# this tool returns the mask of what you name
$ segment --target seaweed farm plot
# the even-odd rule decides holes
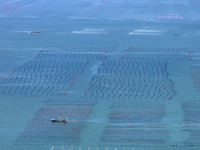
[[[183,21],[184,19],[185,18],[177,14],[174,15],[170,15],[156,16],[154,19],[154,21],[170,21],[174,22],[175,20],[175,22],[179,21]]]
[[[56,144],[61,144],[59,143],[67,144],[71,144],[78,145],[81,139],[81,133],[84,128],[85,128],[87,119],[90,114],[91,114],[93,106],[94,106],[94,102],[90,101],[78,100],[47,100],[49,101],[45,101],[46,105],[46,106],[37,111],[34,116],[28,123],[27,127],[26,127],[24,132],[20,135],[17,141],[17,144],[20,145],[26,144],[28,142],[32,142],[35,144],[42,142],[42,144],[48,144],[48,142]],[[55,123],[51,122],[50,118],[58,119],[59,117],[60,116],[69,119],[68,123]]]
[[[144,99],[146,100],[151,99],[158,99],[169,100],[173,98],[176,94],[173,81],[168,77],[167,67],[167,63],[153,62],[135,61],[113,60],[105,61],[99,69],[97,74],[93,77],[89,87],[85,92],[85,96],[91,98],[101,98],[114,99],[118,98],[127,99]]]
[[[151,100],[170,100],[177,94],[174,88],[174,82],[170,79],[168,69],[168,61],[179,61],[191,60],[190,50],[184,49],[150,49],[130,48],[120,53],[122,54],[121,58],[105,60],[98,70],[97,74],[95,74],[89,84],[89,88],[85,92],[85,96],[89,98],[96,98],[119,99],[128,99]]]
[[[161,26],[152,26],[146,25],[145,27],[133,30],[132,32],[129,32],[129,35],[139,36],[143,36],[144,39],[144,36],[162,36],[169,31],[175,31],[179,29],[179,27],[177,26],[165,26],[167,25]]]
[[[152,143],[161,144],[166,143],[169,138],[169,132],[167,131],[162,123],[162,118],[165,116],[164,105],[160,103],[154,103],[147,101],[140,102],[136,101],[128,101],[124,102],[113,102],[110,107],[111,111],[112,112],[108,115],[109,119],[109,123],[105,128],[100,139],[101,143],[114,144],[132,144],[130,143],[137,144],[154,144]]]
[[[181,61],[192,60],[192,56],[191,55],[192,51],[188,49],[184,48],[143,48],[135,47],[131,47],[126,50],[122,52],[121,52],[124,56],[120,59],[137,60],[143,60],[160,61],[158,62],[165,61],[173,61],[171,60],[177,61]]]
[[[190,72],[193,78],[193,82],[194,88],[200,88],[200,66],[196,65],[194,65],[190,67]]]
[[[144,102],[131,101],[125,102],[120,101],[118,102],[113,102],[113,103],[110,108],[111,108],[112,112],[109,115],[109,123],[161,123],[162,117],[164,117],[165,116],[164,105],[160,103]]]
[[[94,47],[71,47],[66,49],[62,48],[58,49],[54,48],[46,48],[39,53],[38,55],[28,62],[21,66],[17,68],[11,73],[7,76],[0,79],[0,94],[7,95],[40,95],[65,96],[70,88],[72,87],[76,79],[80,74],[84,72],[85,67],[94,59],[96,60],[100,59],[104,59],[108,57],[108,52],[114,49],[113,48],[105,47],[100,48]]]
[[[190,102],[184,102],[182,105],[182,106],[184,113],[184,119],[185,127],[184,131],[189,132],[190,134],[190,136],[188,140],[184,141],[184,144],[188,146],[200,146],[200,101],[192,101]]]

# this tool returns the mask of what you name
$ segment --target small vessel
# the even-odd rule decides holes
[[[62,122],[67,123],[69,121],[65,118],[61,119],[63,120],[59,119],[58,120],[56,119],[51,119],[52,122]]]
[[[40,34],[42,32],[38,31],[33,31],[29,33],[33,34]]]

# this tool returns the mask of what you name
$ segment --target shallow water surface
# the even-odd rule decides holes
[[[97,11],[111,5],[117,8],[122,2],[109,1],[107,5],[103,4],[97,6],[89,1],[80,4],[76,1],[69,4],[74,7],[83,5],[92,6],[85,10],[72,14],[71,18],[75,17],[86,16],[87,19],[77,19],[61,18],[67,11],[52,12],[44,19],[30,17],[31,15],[36,17],[48,11],[61,8],[60,2],[56,7],[47,7],[37,12],[28,13],[28,8],[22,5],[28,5],[30,10],[39,3],[20,1],[11,5],[2,1],[0,6],[6,9],[1,10],[0,34],[0,111],[1,117],[0,130],[1,134],[0,141],[0,149],[23,150],[31,149],[44,150],[86,149],[91,150],[125,149],[136,150],[148,149],[185,150],[200,149],[200,127],[199,123],[200,103],[199,97],[200,77],[199,51],[200,31],[199,22],[195,19],[190,19],[187,12],[192,10],[178,11],[185,16],[183,21],[180,16],[155,16],[155,14],[163,14],[157,5],[158,1],[153,3],[157,11],[149,15],[148,19],[137,15],[140,19],[133,19],[127,16],[122,19],[111,20],[105,17],[109,12],[100,13],[93,21],[86,15],[89,8]],[[51,118],[57,119],[61,116],[68,119],[69,123],[52,123]],[[172,6],[178,7],[189,6],[188,0],[183,3],[177,3]],[[165,3],[162,7],[169,11],[174,10]],[[189,4],[195,8],[193,13],[198,12],[198,8],[194,7],[194,1]],[[30,15],[23,18],[16,18],[21,14]],[[142,9],[144,1],[138,4]],[[128,7],[127,3],[123,3],[123,7]],[[61,17],[53,19],[56,15]],[[17,5],[19,9],[14,9]]]

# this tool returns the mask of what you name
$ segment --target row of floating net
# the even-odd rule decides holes
[[[166,99],[170,100],[177,94],[174,88],[174,83],[169,77],[169,73],[167,69],[168,61],[183,61],[192,60],[191,51],[187,49],[183,49],[147,48],[133,48],[131,47],[126,50],[121,52],[119,58],[115,58],[105,59],[99,68],[97,72],[93,77],[89,84],[89,88],[84,92],[86,97],[91,99],[98,98],[117,99],[115,98],[132,99]]]
[[[100,138],[99,137],[100,142],[99,146],[115,144],[117,146],[121,144],[153,144],[165,144],[169,139],[170,135],[164,124],[162,124],[162,120],[165,115],[164,106],[163,102],[155,103],[147,101],[140,102],[140,101],[120,101],[116,102],[113,102],[110,107],[110,112],[108,115],[108,123],[105,127]],[[92,112],[92,108],[94,107],[96,102],[81,99],[75,100],[69,99],[71,100],[51,100],[45,101],[46,106],[37,111],[34,116],[29,122],[25,130],[18,139],[18,143],[29,142],[52,142],[55,144],[62,141],[66,144],[73,144],[77,145],[80,144],[82,130],[86,127],[86,123],[89,116]],[[191,133],[189,139],[184,141],[184,144],[188,146],[196,146],[200,143],[199,139],[200,135],[199,120],[200,101],[193,101],[189,102],[183,102],[182,107],[184,114],[183,122],[185,122],[184,131]],[[48,118],[52,117],[56,118],[60,116],[68,116],[70,122],[66,124],[56,124],[52,123]]]
[[[190,133],[190,134],[189,138],[183,142],[186,143],[184,144],[191,146],[200,146],[200,128],[199,124],[200,120],[200,101],[187,101],[182,104],[182,108],[184,112],[184,118],[183,122],[185,123],[184,130],[182,130]]]
[[[94,48],[82,47],[71,47],[67,49],[59,48],[61,49],[50,48],[46,48],[40,52],[37,56],[28,62],[14,70],[10,75],[1,78],[0,83],[0,93],[6,95],[46,95],[59,96],[66,95],[73,85],[76,80],[94,60],[99,60],[103,62],[97,69],[98,69],[97,73],[92,78],[85,92],[85,96],[92,99],[95,98],[105,98],[112,99],[117,98],[132,99],[130,98],[139,99],[167,99],[169,100],[177,94],[174,89],[174,82],[169,77],[169,73],[167,68],[168,64],[167,61],[176,60],[191,60],[191,51],[184,49],[164,49],[158,48],[152,49],[130,48],[120,53],[119,57],[109,57],[114,48],[110,47],[99,48],[93,47]]]
[[[149,101],[120,101],[116,102],[113,102],[110,107],[111,112],[107,115],[109,119],[108,124],[105,128],[100,139],[102,143],[111,144],[111,143],[122,144],[128,144],[132,143],[139,144],[145,144],[143,143],[150,144],[154,143],[161,144],[166,143],[168,140],[170,135],[165,126],[162,122],[163,117],[165,116],[164,105],[161,101],[161,103],[153,103]]]
[[[77,144],[80,142],[81,132],[85,127],[88,116],[92,113],[92,109],[95,103],[91,101],[87,101],[83,100],[79,99],[81,100],[51,100],[45,101],[46,106],[37,111],[32,119],[29,121],[27,126],[23,133],[22,132],[18,139],[18,144],[23,144],[23,142],[40,142],[44,143],[47,142],[51,142],[55,144],[60,142],[64,142],[70,144]],[[70,120],[67,124],[59,123],[52,123],[49,118],[59,118],[59,116],[63,117],[67,117],[68,120]]]
[[[192,65],[190,68],[190,72],[193,78],[193,84],[195,88],[200,88],[200,66],[198,65]]]
[[[111,100],[110,111],[108,115],[108,121],[99,139],[100,143],[99,146],[119,143],[123,144],[132,143],[143,144],[145,143],[150,144],[154,143],[163,144],[167,142],[170,136],[168,131],[162,121],[165,116],[164,104],[164,100],[171,100],[177,94],[174,88],[174,82],[170,79],[170,75],[168,71],[168,61],[188,61],[192,60],[191,51],[184,49],[167,49],[157,48],[153,49],[149,48],[129,48],[115,56],[111,55],[114,48],[86,48],[74,47],[69,49],[63,49],[47,48],[42,51],[34,58],[25,64],[15,69],[9,76],[1,78],[0,83],[0,90],[1,94],[14,95],[58,95],[56,96],[66,95],[75,82],[77,77],[81,75],[86,68],[95,61],[103,62],[98,67],[96,72],[91,79],[83,93],[83,99],[75,100],[59,100],[45,101],[46,106],[37,111],[28,124],[25,130],[18,139],[18,142],[64,142],[70,144],[79,144],[81,140],[81,133],[86,126],[87,120],[93,109],[97,101],[103,98]],[[65,115],[70,122],[65,125],[61,124],[51,124],[50,118],[57,118]],[[153,100],[162,100],[155,103],[152,103]],[[184,131],[192,132],[191,129]]]
[[[89,116],[92,112],[92,108],[94,107],[96,102],[82,99],[76,100],[69,99],[67,100],[51,100],[45,101],[46,106],[37,111],[32,119],[28,122],[27,126],[23,132],[18,139],[18,144],[25,142],[52,142],[55,144],[58,142],[65,142],[65,144],[79,144],[81,139],[81,134],[86,125],[87,120]],[[111,111],[107,118],[109,118],[108,125],[104,129],[103,133],[99,139],[102,144],[98,145],[100,146],[106,143],[108,144],[115,143],[165,143],[169,138],[169,133],[161,123],[162,119],[165,115],[164,106],[162,103],[140,102],[125,102],[120,101],[116,103],[113,103],[110,107]],[[51,122],[49,119],[50,117],[57,118],[60,116],[67,116],[67,119],[70,120],[67,124],[56,124]]]
[[[97,98],[102,98],[113,99],[117,98],[130,99],[167,99],[169,100],[175,96],[176,94],[173,81],[168,77],[167,63],[157,62],[140,62],[134,61],[134,62],[119,60],[115,60],[111,61],[106,61],[99,67],[98,72],[92,79],[90,83],[89,82],[90,87],[85,91],[85,96],[92,99]]]
[[[104,59],[108,57],[106,54],[114,49],[107,47],[103,48],[99,48],[93,47],[94,48],[83,47],[77,48],[71,47],[68,49],[60,49],[46,48],[39,53],[38,55],[28,62],[21,66],[17,68],[8,76],[1,78],[0,83],[0,93],[6,95],[46,95],[59,96],[66,95],[66,92],[72,87],[74,83],[76,78],[82,73],[89,63],[91,59]]]

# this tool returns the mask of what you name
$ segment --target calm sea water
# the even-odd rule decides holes
[[[1,14],[0,31],[0,113],[1,122],[0,127],[0,150],[25,150],[29,149],[46,150],[85,149],[89,150],[118,149],[143,150],[148,149],[200,149],[200,128],[199,124],[200,102],[199,98],[200,76],[199,54],[200,28],[197,15],[192,20],[190,14],[196,14],[198,1],[190,3],[193,9],[189,7],[183,11],[178,7],[188,6],[187,0],[182,6],[178,1],[175,5],[180,15],[163,15],[162,10],[175,10],[167,5],[159,5],[155,0],[151,7],[136,2],[133,8],[139,7],[138,11],[128,11],[124,14],[117,12],[112,14],[115,9],[120,8],[116,2],[113,8],[108,8],[113,5],[111,1],[102,5],[87,1],[88,10],[79,11],[78,7],[84,7],[78,1],[70,2],[70,8],[77,8],[72,11],[60,10],[62,5],[58,4],[54,7],[49,6],[39,11],[28,11],[38,5],[30,4],[22,1],[18,4],[29,5],[30,9],[17,4],[20,9],[12,10],[16,7],[6,8],[4,2],[0,3],[2,8]],[[50,118],[59,118],[59,116],[68,118],[69,123],[51,123]],[[106,9],[110,10],[98,15],[89,13],[90,9],[98,11]],[[129,9],[129,3],[124,3],[120,10]],[[134,21],[130,14],[135,14]],[[155,5],[156,11],[151,11]],[[144,6],[149,9],[142,10]],[[41,20],[40,16],[47,18]],[[76,19],[78,18],[90,18],[88,19]]]

